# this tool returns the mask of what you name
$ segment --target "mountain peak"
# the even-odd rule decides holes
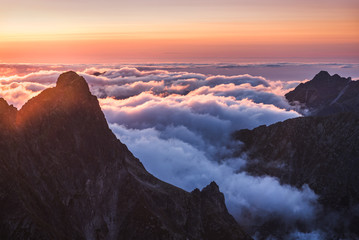
[[[329,77],[330,77],[330,74],[326,71],[322,70],[318,73],[317,74],[316,76],[321,76],[324,77],[322,76]]]
[[[0,112],[2,112],[4,110],[8,109],[10,107],[6,101],[5,99],[1,98],[0,99]]]
[[[217,185],[215,181],[213,181],[203,189],[205,191],[212,192],[216,193],[221,191],[219,191],[219,186]]]
[[[75,88],[78,90],[82,89],[81,90],[89,92],[89,88],[87,83],[85,79],[81,76],[76,73],[77,72],[71,71],[67,71],[69,72],[62,73],[59,77],[57,81],[56,86],[58,88],[67,88],[72,87],[70,88]]]
[[[309,82],[312,82],[318,84],[325,82],[329,82],[332,84],[345,84],[352,79],[350,78],[346,78],[342,77],[337,74],[331,75],[326,71],[321,70],[317,75],[316,73],[315,77]]]
[[[317,74],[315,76],[313,79],[313,80],[316,79],[321,78],[319,79],[323,78],[327,78],[331,76],[330,75],[327,71],[322,71],[324,70],[321,71]]]
[[[11,124],[13,123],[17,113],[17,109],[12,105],[9,105],[5,99],[1,98],[0,99],[0,125],[6,125]]]
[[[71,115],[73,120],[78,116],[84,117],[85,115],[101,122],[101,126],[108,129],[106,122],[96,97],[91,94],[89,87],[86,81],[83,77],[72,71],[63,73],[59,76],[55,87],[46,89],[23,105],[17,114],[16,121],[17,125],[26,128],[26,125],[39,124],[41,125],[43,121],[59,121],[64,118],[64,114]],[[30,127],[29,131],[36,128]],[[95,123],[91,121],[87,123]]]
[[[349,78],[342,77],[337,74],[331,75],[325,71],[320,71],[312,80],[298,85],[293,91],[288,92],[285,96],[290,104],[298,106],[300,112],[306,115],[326,115],[341,112],[348,112],[352,111],[357,112],[357,107],[359,104],[358,91],[359,93],[359,84]]]
[[[225,201],[223,193],[220,192],[219,187],[213,180],[211,183],[202,189],[201,194],[206,199],[213,203],[217,206],[217,209],[221,209],[222,213],[223,212],[227,211],[225,204]]]
[[[17,113],[14,107],[14,118],[8,118],[11,108],[5,101],[0,99],[0,108],[4,107],[4,114],[0,114],[0,239],[116,239],[120,240],[141,239],[203,239],[212,240],[250,239],[227,211],[224,200],[224,195],[220,193],[217,185],[212,183],[201,191],[197,190],[192,194],[161,181],[148,173],[140,162],[116,137],[109,128],[96,97],[91,94],[84,78],[72,71],[59,75],[56,87],[47,89],[28,101]]]

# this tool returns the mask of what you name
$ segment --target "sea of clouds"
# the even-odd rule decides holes
[[[92,93],[98,97],[102,109],[111,128],[116,135],[141,161],[149,172],[163,180],[189,191],[195,188],[202,188],[212,181],[216,181],[225,196],[227,207],[237,221],[250,230],[273,219],[279,219],[290,239],[320,239],[322,235],[315,227],[316,214],[321,209],[317,202],[317,197],[308,186],[298,189],[288,185],[281,185],[277,179],[270,177],[254,177],[240,170],[246,163],[246,155],[233,159],[234,152],[240,147],[240,143],[234,141],[230,136],[234,131],[247,128],[251,129],[261,125],[266,125],[301,116],[285,101],[284,94],[307,79],[301,77],[278,80],[282,73],[270,78],[240,72],[257,67],[249,64],[246,68],[241,65],[203,65],[185,64],[108,66],[100,65],[19,65],[0,64],[0,96],[19,109],[26,101],[46,88],[55,86],[58,76],[64,71],[74,69],[88,81]],[[271,77],[275,71],[286,71],[302,65],[274,64],[270,65],[257,65],[258,69],[268,68]],[[346,70],[359,67],[356,65],[329,65],[334,68]],[[300,232],[297,228],[298,222],[304,230]],[[219,70],[227,74],[218,74]],[[305,67],[314,68],[311,64]],[[322,66],[318,65],[318,72]]]

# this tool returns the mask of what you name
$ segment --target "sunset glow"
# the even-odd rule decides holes
[[[288,2],[279,0],[267,2],[261,1],[231,1],[187,1],[175,2],[158,0],[149,2],[139,0],[135,1],[109,1],[102,3],[91,1],[64,1],[60,3],[38,0],[30,2],[21,1],[6,1],[2,5],[0,12],[0,62],[102,63],[158,61],[214,62],[223,61],[242,61],[246,59],[291,59],[295,58],[306,59],[345,59],[357,61],[359,57],[359,2],[350,0],[340,1],[318,1],[314,3],[307,1],[294,1]]]
[[[136,239],[294,240],[358,239],[359,199],[359,127],[359,0],[85,0],[0,0],[0,240],[15,239]]]

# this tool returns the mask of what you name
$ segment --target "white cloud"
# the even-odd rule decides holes
[[[229,161],[221,162],[215,161],[208,156],[205,149],[201,149],[174,137],[174,138],[162,139],[161,132],[153,128],[137,129],[129,129],[123,126],[111,123],[110,127],[123,142],[126,142],[129,148],[136,156],[140,158],[147,170],[163,180],[190,191],[196,188],[203,188],[211,181],[215,180],[220,187],[220,189],[225,195],[227,205],[230,211],[237,219],[241,224],[246,224],[250,227],[275,215],[280,217],[289,225],[294,224],[296,221],[311,222],[315,219],[317,195],[305,185],[302,190],[286,185],[281,185],[275,178],[269,177],[254,177],[249,175],[244,172],[236,172],[239,166],[245,164],[245,160],[240,158]]]
[[[295,111],[288,111],[289,107],[283,96],[284,92],[294,86],[295,82],[274,82],[261,77],[252,76],[247,74],[230,76],[214,75],[186,72],[174,72],[152,69],[144,72],[132,67],[86,66],[76,66],[81,70],[79,74],[85,77],[93,94],[98,95],[100,104],[111,127],[116,134],[143,163],[147,170],[159,178],[189,191],[195,188],[202,188],[214,179],[219,185],[221,190],[225,195],[229,210],[243,224],[252,225],[265,220],[274,215],[279,216],[290,225],[298,220],[311,222],[315,217],[316,207],[316,195],[308,188],[298,189],[285,185],[281,185],[276,179],[269,177],[253,177],[244,172],[238,173],[238,169],[245,164],[245,157],[233,159],[234,144],[230,138],[232,132],[239,129],[256,127],[260,125],[272,123],[299,116]],[[37,94],[44,88],[54,86],[57,78],[64,67],[59,71],[54,68],[27,73],[23,70],[26,74],[20,77],[16,76],[0,77],[1,96],[19,108],[31,97]]]

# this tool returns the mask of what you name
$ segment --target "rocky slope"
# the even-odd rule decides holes
[[[335,208],[349,207],[359,203],[359,115],[357,114],[345,113],[347,114],[340,114],[330,117],[306,117],[291,119],[268,126],[261,126],[252,130],[241,130],[235,133],[235,138],[243,142],[244,146],[240,150],[247,152],[250,160],[247,162],[246,170],[256,175],[269,175],[277,177],[284,183],[292,185],[300,188],[303,184],[307,184],[320,195],[320,202]]]
[[[252,130],[241,130],[234,133],[235,139],[241,141],[242,145],[238,146],[238,155],[246,153],[248,157],[247,164],[241,171],[245,171],[253,175],[263,176],[268,175],[278,178],[281,183],[292,185],[300,189],[306,183],[319,197],[318,202],[322,205],[317,217],[317,228],[329,235],[325,239],[359,239],[358,225],[359,221],[359,114],[353,113],[343,113],[332,116],[318,117],[304,117],[291,119],[268,126],[261,126]]]
[[[114,135],[109,128],[95,96],[92,96],[85,80],[72,71],[59,76],[56,87],[47,89],[29,101],[18,111],[0,98],[0,239],[169,239],[250,239],[241,229],[226,209],[223,194],[219,192],[218,186],[213,182],[201,191],[197,189],[190,193],[158,180],[147,172],[142,165]]]
[[[332,76],[327,72],[321,70],[312,80],[305,83],[302,83],[293,90],[285,95],[290,104],[299,106],[299,110],[303,115],[320,116],[344,112],[359,112],[359,81],[352,81],[351,78],[343,78],[336,74]]]
[[[238,131],[233,134],[234,139],[240,141],[237,150],[237,155],[247,156],[246,166],[240,169],[252,175],[277,177],[282,184],[288,184],[299,189],[307,185],[317,194],[319,203],[316,224],[310,230],[318,230],[324,233],[325,239],[359,239],[359,172],[359,82],[336,75],[330,76],[327,72],[321,71],[310,81],[300,85],[285,95],[288,101],[294,105],[300,105],[300,112],[310,116],[291,119],[268,126],[261,126],[251,130],[245,129]],[[262,225],[258,231],[281,234],[279,228],[269,229]],[[272,225],[277,221],[273,220]]]
[[[309,224],[305,222],[295,226],[289,226],[302,232],[321,232],[320,239],[359,239],[359,170],[359,82],[336,75],[330,76],[326,71],[321,71],[310,81],[300,85],[285,95],[290,104],[297,106],[299,111],[307,117],[291,119],[268,126],[260,126],[252,130],[244,129],[238,131],[233,134],[233,138],[238,141],[236,156],[247,157],[246,165],[239,170],[255,176],[271,176],[276,178],[283,184],[288,184],[299,189],[307,185],[318,195],[318,204],[316,211],[316,221]],[[283,238],[283,220],[274,218],[267,222],[257,227],[261,239],[265,239],[269,236],[277,236],[277,240]]]

